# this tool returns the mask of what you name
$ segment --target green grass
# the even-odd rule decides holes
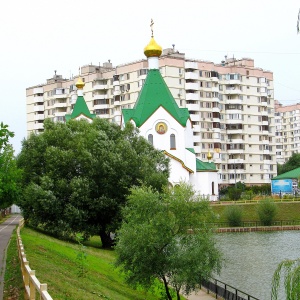
[[[31,268],[36,271],[36,275],[40,282],[48,284],[48,291],[53,299],[83,299],[87,300],[91,299],[122,300],[132,300],[139,299],[156,300],[160,299],[158,290],[157,296],[141,290],[133,290],[124,283],[124,280],[120,273],[114,268],[113,264],[115,257],[114,251],[88,247],[84,248],[87,255],[85,267],[86,272],[84,277],[78,277],[79,266],[76,258],[79,251],[78,245],[58,240],[28,228],[23,228],[21,234],[27,259]],[[94,239],[90,240],[90,244],[99,246],[99,239]]]
[[[4,278],[4,289],[3,294],[4,300],[19,300],[24,299],[24,290],[22,277],[21,268],[18,256],[17,241],[16,231],[14,231],[11,237],[7,250],[6,264],[6,268]]]
[[[274,221],[278,221],[285,220],[293,221],[300,220],[300,202],[275,202],[278,207],[278,211],[275,217]],[[245,204],[239,203],[233,204],[241,208],[242,212],[242,222],[247,221],[260,221],[257,213],[257,203],[247,203]],[[214,212],[218,214],[220,217],[218,221],[221,222],[228,222],[224,213],[227,205],[223,204],[212,204],[212,208]]]

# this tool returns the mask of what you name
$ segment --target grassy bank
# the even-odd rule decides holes
[[[279,221],[286,220],[293,221],[300,220],[300,214],[299,216],[300,208],[300,202],[276,202],[278,209],[277,213],[275,217],[274,221]],[[258,203],[233,203],[232,205],[238,206],[242,212],[242,221],[260,221],[257,213],[257,209]],[[225,211],[228,205],[222,204],[212,204],[212,210],[220,216],[219,221],[222,222],[228,222],[225,215]]]
[[[120,300],[130,300],[139,299],[156,300],[161,299],[160,295],[162,291],[157,290],[150,293],[140,290],[134,290],[130,288],[125,284],[122,276],[114,269],[113,264],[115,257],[114,251],[100,249],[89,247],[83,249],[87,256],[86,260],[80,262],[77,257],[80,252],[78,245],[58,240],[28,228],[23,228],[21,233],[26,255],[30,265],[31,269],[36,270],[36,275],[40,282],[48,284],[48,290],[53,299],[83,299],[87,300],[91,299]],[[98,244],[93,240],[89,243],[94,246]],[[84,268],[84,276],[78,276]]]
[[[17,240],[16,229],[11,236],[10,242],[7,249],[6,263],[6,267],[5,272],[4,279],[3,300],[19,300],[24,299],[24,289],[23,285],[21,269],[19,259],[18,260]]]

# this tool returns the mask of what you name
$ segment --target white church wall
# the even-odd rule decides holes
[[[180,183],[181,182],[189,182],[189,171],[185,170],[187,169],[182,168],[182,164],[179,162],[173,159],[171,159],[170,162],[170,173],[169,182],[172,183],[173,186]]]

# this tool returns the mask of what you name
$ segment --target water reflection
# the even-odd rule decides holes
[[[278,232],[260,232],[238,233],[223,233],[217,234],[217,244],[224,255],[225,261],[225,265],[222,270],[220,275],[215,275],[215,278],[220,280],[261,300],[267,300],[271,299],[271,283],[273,274],[279,263],[285,259],[295,259],[300,257],[300,231],[282,231]],[[285,299],[282,295],[280,299]]]

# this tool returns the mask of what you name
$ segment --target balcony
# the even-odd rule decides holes
[[[43,103],[44,101],[43,96],[35,96],[34,99],[34,103]]]
[[[198,79],[198,73],[192,72],[185,72],[185,79],[190,79],[194,80]]]
[[[58,102],[60,103],[55,103],[54,106],[56,108],[63,108],[67,107],[67,103],[65,102]]]
[[[230,89],[225,89],[224,94],[229,95],[238,95],[242,93],[242,91],[238,88],[228,88]]]
[[[54,115],[56,117],[62,117],[66,115],[66,111],[62,111],[60,112],[55,112]]]
[[[201,125],[193,125],[193,131],[196,132],[200,132],[201,131],[200,126]]]
[[[240,119],[230,119],[226,117],[226,121],[229,125],[229,123],[232,124],[239,124],[243,121]]]
[[[63,94],[56,94],[52,96],[53,98],[58,99],[63,99],[67,98],[67,94],[65,93]]]
[[[107,109],[111,106],[108,104],[96,104],[96,106],[95,104],[93,108],[96,109]]]
[[[108,90],[108,84],[96,84],[93,86],[93,90]]]
[[[199,104],[186,104],[186,108],[190,111],[198,111],[200,109]]]
[[[34,112],[37,112],[42,111],[43,113],[44,109],[44,105],[38,105],[34,106]]]
[[[233,98],[235,99],[228,99],[226,100],[226,104],[243,104],[243,100],[242,100],[238,98]]]
[[[201,153],[201,146],[195,146],[193,147],[195,152],[196,153]]]
[[[95,99],[93,100],[97,100],[108,99],[108,95],[106,94],[94,94],[93,98]]]
[[[198,68],[198,64],[197,62],[187,61],[185,63],[185,69],[193,69],[197,70]]]
[[[245,160],[243,159],[228,159],[227,162],[229,164],[240,164],[244,163]]]
[[[189,82],[185,84],[185,89],[188,90],[199,90],[199,85],[200,84],[196,83]]]
[[[37,114],[35,115],[34,116],[34,121],[38,121],[43,120],[45,119],[44,114]]]
[[[200,97],[198,93],[186,93],[186,100],[193,100],[197,101],[198,100],[199,102],[200,98]]]
[[[42,123],[35,123],[34,126],[34,130],[37,130],[44,129],[44,124]]]
[[[37,87],[33,89],[33,94],[43,94],[44,93],[43,88],[44,87]]]
[[[114,96],[118,96],[121,95],[121,91],[119,90],[114,90],[113,93]]]
[[[200,115],[198,114],[190,114],[190,117],[192,121],[200,121]]]
[[[220,108],[218,107],[213,107],[212,110],[212,112],[215,112],[220,113]]]

